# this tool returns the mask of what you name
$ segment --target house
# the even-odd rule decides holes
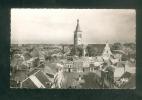
[[[111,66],[108,66],[104,67],[101,71],[101,79],[103,88],[112,88],[113,87],[114,77],[114,71],[115,69]]]
[[[73,67],[77,69],[77,72],[82,72],[89,71],[90,64],[93,63],[93,59],[90,57],[82,57],[73,61]]]
[[[96,59],[97,62],[104,62],[104,60],[102,56],[97,56]]]
[[[38,70],[32,74],[27,78],[21,82],[21,88],[32,88],[30,89],[37,88],[51,88],[51,85],[53,81],[53,77],[50,76],[46,74],[40,70]]]
[[[81,58],[83,57],[79,58],[76,58],[72,61],[65,61],[63,62],[64,70],[64,71],[69,72],[81,72],[85,71],[88,66],[89,68],[89,60],[85,58]]]
[[[125,68],[123,67],[119,67],[112,65],[108,65],[110,66],[107,66],[102,69],[103,71],[112,72],[112,75],[111,76],[113,77],[113,81],[114,81],[120,78],[125,72]]]
[[[101,75],[100,75],[104,86],[111,88],[114,88],[114,85],[113,85],[115,81],[116,81],[120,78],[122,77],[125,72],[124,67],[118,67],[111,65],[112,66],[107,66],[102,69],[101,71]]]
[[[96,57],[82,57],[78,58],[74,58],[73,61],[64,61],[64,71],[69,72],[86,72],[93,71],[94,68],[95,70],[95,68],[100,66],[104,63],[99,61],[98,61]]]
[[[15,83],[16,81],[17,83],[22,81],[28,77],[27,75],[28,71],[24,70],[19,70],[12,72],[12,73],[10,77],[10,80]]]
[[[115,84],[118,88],[125,89],[134,89],[135,87],[135,83],[136,85],[135,80],[135,76],[136,78],[135,74],[127,72],[125,72],[116,82],[115,80]]]
[[[109,60],[109,59],[112,54],[112,52],[111,51],[108,43],[107,42],[103,51],[102,56],[104,60]]]
[[[125,72],[125,68],[123,67],[119,67],[113,66],[115,70],[114,71],[114,81],[120,78]]]
[[[64,71],[69,72],[73,72],[74,71],[73,68],[74,70],[73,66],[73,62],[71,61],[67,61],[65,62],[64,63]]]
[[[90,72],[96,72],[94,71],[99,70],[100,67],[99,66],[95,66],[95,64],[90,64],[89,68],[90,70]]]
[[[120,60],[116,58],[112,58],[111,56],[110,61],[112,65],[113,63],[113,65],[118,63]]]

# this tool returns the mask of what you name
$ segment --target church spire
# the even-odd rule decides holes
[[[79,19],[77,19],[77,24],[75,32],[76,31],[77,32],[81,32],[79,24]]]

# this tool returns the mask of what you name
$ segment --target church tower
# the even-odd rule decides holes
[[[80,28],[79,21],[79,19],[77,19],[77,23],[76,28],[74,32],[74,49],[76,52],[76,49],[77,47],[82,45],[82,32]],[[75,52],[74,52],[74,53],[75,53]]]
[[[82,43],[82,32],[80,28],[79,21],[79,19],[77,19],[77,24],[76,28],[74,32],[74,45],[81,45]]]

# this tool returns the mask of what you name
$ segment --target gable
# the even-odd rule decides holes
[[[23,81],[22,81],[21,85],[22,83],[22,88],[50,88],[50,84],[47,84],[51,82],[50,79],[51,81],[50,77],[51,78],[50,76],[46,76],[42,71],[38,70],[33,70],[32,74],[33,72],[33,74],[30,75],[30,76]]]
[[[22,88],[32,88],[30,89],[34,88],[38,88],[37,87],[30,78],[28,78],[23,82],[22,83]]]

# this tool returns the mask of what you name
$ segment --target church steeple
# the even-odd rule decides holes
[[[82,32],[80,28],[79,21],[79,19],[77,19],[77,23],[76,28],[74,32],[74,52],[75,56],[76,54],[77,47],[82,45]]]
[[[75,32],[81,32],[80,26],[79,23],[79,19],[77,19],[77,24]]]

